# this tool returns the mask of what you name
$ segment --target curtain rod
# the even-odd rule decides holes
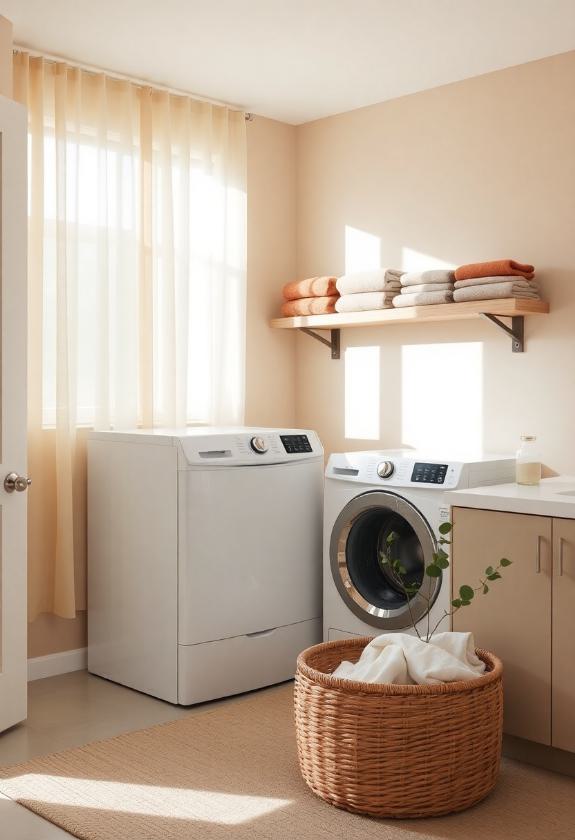
[[[252,113],[245,111],[243,108],[231,105],[225,102],[205,97],[157,83],[153,83],[147,80],[133,77],[92,65],[85,64],[68,58],[40,51],[16,44],[13,49],[14,54],[25,53],[33,57],[42,58],[51,63],[64,63],[95,75],[104,74],[115,80],[129,82],[141,88],[151,88],[175,95],[193,99],[220,107],[224,107],[230,110],[243,112],[245,117],[246,121],[253,121],[255,117]]]

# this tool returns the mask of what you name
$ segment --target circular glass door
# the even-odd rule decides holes
[[[425,568],[431,561],[436,548],[434,535],[422,514],[404,498],[388,492],[372,491],[356,497],[344,507],[335,522],[331,537],[330,556],[332,575],[342,598],[352,612],[367,624],[382,629],[396,630],[411,627],[411,620],[419,621],[425,616],[435,601],[441,585],[441,578],[431,578],[425,575]],[[402,571],[400,577],[392,567],[393,560]]]

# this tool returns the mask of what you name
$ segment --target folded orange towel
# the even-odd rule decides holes
[[[464,265],[459,267],[455,271],[455,279],[458,281],[483,277],[496,276],[521,276],[527,279],[533,279],[534,273],[534,266],[529,264],[522,264],[513,260],[508,259],[498,260]]]
[[[338,299],[338,295],[304,298],[285,302],[281,308],[281,314],[285,317],[302,316],[316,314],[329,314],[335,312],[335,304]]]
[[[291,282],[285,285],[283,289],[283,296],[286,301],[294,300],[302,298],[323,297],[337,295],[336,284],[336,277],[322,276],[308,278],[300,281]]]

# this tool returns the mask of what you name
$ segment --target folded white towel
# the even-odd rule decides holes
[[[400,294],[393,299],[393,305],[396,307],[405,307],[417,305],[427,305],[447,303],[452,302],[453,298],[453,292],[446,290],[438,291],[409,294]]]
[[[485,672],[485,664],[476,656],[473,633],[453,632],[434,634],[429,644],[414,636],[403,633],[393,633],[383,634],[373,639],[364,649],[357,663],[344,661],[333,671],[333,676],[361,682],[388,684],[437,684],[478,678]]]
[[[455,279],[454,272],[450,270],[438,269],[432,270],[413,272],[408,272],[402,275],[401,282],[403,286],[419,285],[431,283],[436,284],[453,283]]]
[[[536,300],[540,298],[538,291],[524,287],[529,284],[522,282],[516,283],[511,280],[507,282],[471,286],[458,288],[453,293],[453,297],[454,301],[459,302],[478,300],[508,298],[516,298]]]
[[[341,295],[369,292],[377,292],[384,291],[389,288],[399,288],[401,284],[400,279],[403,272],[393,269],[381,269],[349,273],[337,279],[336,285],[337,289]]]
[[[367,292],[343,295],[336,300],[335,307],[337,312],[346,312],[365,311],[389,308],[392,308],[394,299],[399,293],[395,291],[389,292]]]
[[[466,280],[456,281],[454,285],[454,289],[463,288],[467,288],[476,285],[487,285],[512,282],[521,287],[535,291],[539,289],[537,282],[533,280],[525,280],[523,277],[505,275],[503,276],[496,276],[477,278]]]
[[[453,291],[453,283],[425,283],[425,284],[406,286],[402,287],[401,292],[403,294],[414,294],[428,292],[449,291]]]

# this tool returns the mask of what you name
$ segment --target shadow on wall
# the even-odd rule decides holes
[[[449,343],[403,344],[394,360],[394,371],[387,370],[381,345],[348,347],[345,352],[345,440],[378,442],[383,437],[382,418],[390,409],[396,415],[399,438],[394,445],[436,452],[476,454],[483,449],[483,343],[475,341]],[[378,269],[382,265],[381,238],[365,231],[345,225],[345,272]],[[404,246],[402,250],[400,269],[414,271],[439,268],[455,268],[453,264]],[[381,409],[391,400],[393,404],[386,411]]]

